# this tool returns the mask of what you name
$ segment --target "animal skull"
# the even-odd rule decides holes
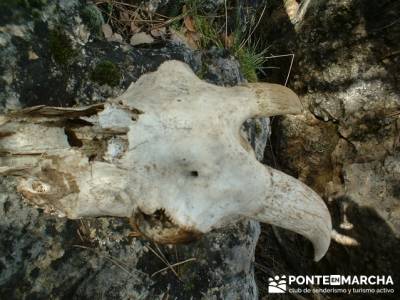
[[[134,217],[138,230],[157,242],[172,243],[188,241],[211,230],[245,218],[249,218],[273,224],[296,232],[312,241],[315,252],[315,260],[319,260],[329,248],[331,232],[331,219],[325,204],[317,194],[298,180],[258,162],[250,146],[239,134],[242,123],[250,117],[301,113],[299,98],[287,87],[263,83],[234,87],[220,87],[202,81],[182,62],[170,61],[162,64],[156,72],[145,74],[122,95],[105,103],[82,108],[59,108],[39,106],[0,116],[0,175],[12,175],[20,177],[18,190],[26,200],[51,212],[74,219],[89,216],[107,216]]]

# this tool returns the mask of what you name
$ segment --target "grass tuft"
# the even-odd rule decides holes
[[[246,47],[238,48],[235,52],[235,56],[238,60],[240,64],[240,68],[243,75],[249,82],[257,82],[258,78],[257,71],[260,70],[266,61],[265,55],[266,49],[262,50],[263,51],[258,51],[256,47],[252,46],[248,46]]]
[[[186,3],[188,12],[193,18],[195,27],[199,36],[198,44],[201,49],[206,49],[212,46],[223,49],[228,49],[239,62],[241,71],[246,79],[250,82],[254,82],[258,81],[258,73],[261,69],[266,61],[265,55],[266,49],[259,50],[258,43],[255,44],[251,42],[251,36],[258,25],[261,18],[265,10],[264,8],[258,20],[253,17],[244,26],[241,21],[241,12],[238,7],[233,6],[229,8],[225,7],[219,18],[202,15],[203,11],[201,10],[204,0],[192,0]],[[235,21],[230,25],[227,20],[234,19]],[[233,28],[228,28],[230,26]]]

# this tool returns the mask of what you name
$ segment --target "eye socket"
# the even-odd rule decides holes
[[[195,171],[191,171],[190,174],[190,175],[194,177],[198,177],[199,175],[198,171],[194,170]]]

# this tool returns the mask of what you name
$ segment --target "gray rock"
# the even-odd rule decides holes
[[[245,79],[240,71],[240,66],[238,61],[225,50],[214,47],[207,51],[202,54],[202,61],[203,63],[201,73],[203,79],[212,83],[216,83],[221,85],[230,86],[241,84],[245,83]]]
[[[316,266],[304,263],[299,268],[302,274],[382,274],[394,276],[394,281],[398,283],[400,222],[399,165],[400,88],[398,78],[400,58],[398,51],[400,36],[400,24],[397,20],[399,1],[314,1],[307,1],[307,10],[294,25],[278,4],[261,26],[264,38],[272,53],[294,53],[296,58],[289,84],[300,96],[307,113],[303,116],[278,118],[273,122],[272,137],[273,150],[282,169],[298,177],[324,196],[330,207],[335,230],[358,241],[359,247],[343,245],[334,240],[325,259]],[[288,62],[282,60],[281,71],[272,70],[268,75],[270,80],[282,83],[288,69]],[[302,260],[301,254],[289,251],[293,261]],[[281,232],[286,238],[284,243],[291,244],[293,237]],[[293,264],[284,271],[291,273],[296,271]],[[274,243],[274,236],[269,236],[265,243]],[[353,227],[341,226],[345,221],[351,223]],[[308,253],[305,248],[300,253]],[[389,298],[395,295],[384,295]]]
[[[256,157],[259,161],[263,161],[265,152],[265,149],[267,145],[267,141],[269,140],[271,131],[270,120],[271,119],[263,117],[264,118],[259,118],[248,120],[245,122],[241,129],[244,136],[246,134],[249,142],[255,151]]]
[[[400,188],[399,184],[400,172],[400,158],[397,153],[395,156],[388,155],[383,162],[375,161],[364,163],[353,163],[344,167],[345,193],[350,199],[360,206],[373,207],[379,216],[386,221],[396,237],[400,239],[400,211],[398,204]]]
[[[226,229],[213,232],[193,244],[169,247],[154,244],[142,238],[131,236],[132,228],[126,218],[88,218],[80,220],[68,220],[45,214],[40,210],[26,204],[16,192],[15,182],[9,178],[0,178],[0,296],[6,299],[166,299],[257,299],[258,293],[253,271],[254,251],[259,233],[259,224],[255,222],[240,223]],[[167,44],[151,48],[135,48],[127,44],[114,42],[110,43],[100,38],[101,17],[90,7],[90,14],[82,1],[66,1],[58,0],[32,7],[13,4],[11,8],[0,3],[0,111],[42,104],[58,106],[82,105],[104,101],[107,97],[117,96],[142,74],[154,70],[165,60],[177,59],[187,62],[196,72],[201,70],[201,56],[181,46]],[[220,75],[213,80],[217,84],[236,83],[242,81],[237,62],[229,59],[231,67],[226,71],[225,60],[212,67]],[[262,120],[261,130],[255,129],[256,134],[251,133],[250,138],[260,156],[267,133],[267,122]],[[173,267],[174,273],[168,265],[183,263]],[[96,22],[90,22],[93,13]]]

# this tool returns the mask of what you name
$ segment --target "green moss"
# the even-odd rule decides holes
[[[99,63],[98,63],[94,69],[91,74],[91,80],[92,80],[102,85],[106,84],[112,87],[117,86],[119,83],[121,78],[121,74],[119,69],[117,65],[110,61],[106,60],[103,61]]]
[[[57,29],[50,31],[49,38],[49,47],[51,54],[56,62],[57,63],[63,65],[67,65],[75,54],[75,52],[72,46],[71,40],[67,36],[62,30]]]
[[[83,21],[89,29],[92,34],[99,36],[101,35],[101,27],[104,23],[104,19],[101,13],[97,7],[96,5],[90,4],[91,5],[86,5],[82,10],[80,14]]]

